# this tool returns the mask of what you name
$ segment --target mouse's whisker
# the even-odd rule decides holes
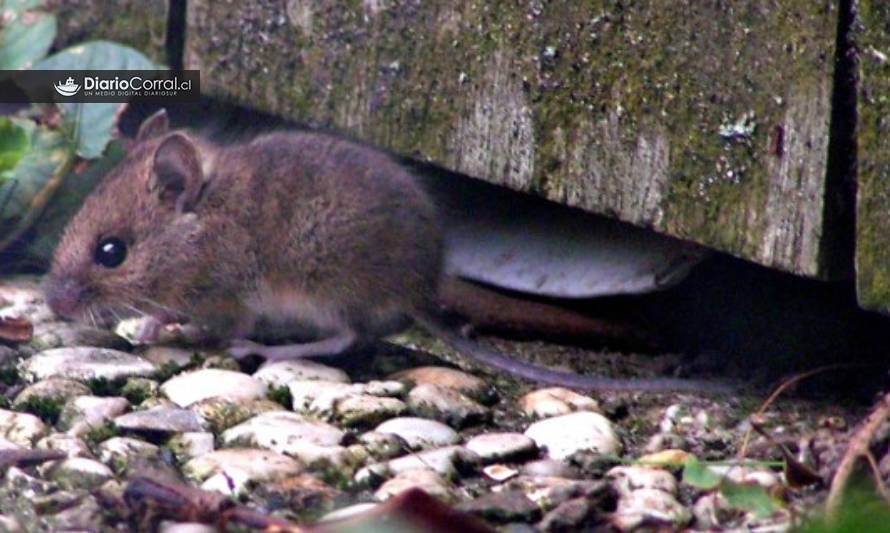
[[[117,311],[114,307],[108,307],[108,311],[114,318],[115,322],[119,323],[120,322],[121,322],[123,317]]]
[[[131,303],[124,303],[120,305],[123,309],[127,310],[126,314],[129,316],[133,316],[137,317],[142,318],[148,315],[145,311]]]
[[[90,305],[85,309],[87,316],[89,324],[93,327],[98,327],[97,319],[95,313],[94,306]]]
[[[145,296],[138,296],[133,299],[138,303],[147,305],[150,309],[154,309],[162,311],[172,316],[177,317],[185,316],[186,314],[181,310],[167,304],[164,304],[152,298]],[[143,315],[152,315],[153,313],[147,311],[143,311]]]

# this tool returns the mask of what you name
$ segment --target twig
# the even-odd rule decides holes
[[[836,515],[842,502],[843,494],[854,469],[856,462],[859,458],[868,454],[868,449],[870,444],[881,425],[890,417],[890,394],[887,394],[866,419],[861,428],[853,435],[831,482],[829,493],[826,502],[826,515],[829,520]],[[877,482],[880,483],[880,478],[876,476]]]

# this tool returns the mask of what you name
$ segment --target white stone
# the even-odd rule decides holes
[[[130,403],[122,397],[79,396],[67,402],[61,411],[58,426],[73,435],[82,435],[93,429],[110,424],[111,420],[127,411]]]
[[[398,372],[389,377],[395,379],[408,381],[418,385],[429,383],[457,390],[475,399],[484,399],[490,392],[491,387],[486,381],[462,371],[446,367],[432,366],[424,366]]]
[[[228,429],[222,435],[222,441],[229,446],[257,446],[289,455],[295,450],[306,444],[310,444],[320,447],[328,447],[339,446],[345,434],[342,430],[324,422],[308,419],[290,411],[273,411],[260,414],[238,425]]]
[[[539,389],[528,393],[519,399],[519,406],[527,416],[537,418],[547,418],[571,413],[577,411],[599,411],[599,406],[595,399],[561,387],[550,387],[552,388]]]
[[[457,389],[451,388],[436,384],[425,383],[413,387],[408,395],[407,403],[412,412],[420,416],[437,419],[457,427],[461,427],[484,420],[490,416],[489,409],[480,404]]]
[[[691,512],[672,495],[661,490],[653,489],[639,489],[619,498],[616,508],[612,516],[612,524],[622,531],[633,531],[645,525],[648,528],[662,527],[672,531],[682,530],[690,521],[692,517]]]
[[[173,402],[182,407],[187,407],[199,401],[215,397],[220,397],[232,401],[248,400],[266,397],[267,387],[262,381],[240,372],[218,369],[202,369],[178,375],[170,379],[161,386],[161,392]]]
[[[76,436],[64,433],[53,433],[37,441],[37,449],[64,451],[69,457],[93,457],[89,447],[85,441]]]
[[[125,430],[159,432],[171,434],[175,433],[203,431],[202,423],[197,414],[190,410],[177,407],[158,406],[149,409],[128,413],[114,418],[113,423],[115,427]]]
[[[158,370],[155,366],[142,358],[128,353],[110,349],[78,346],[52,349],[40,352],[21,362],[19,368],[25,380],[34,381],[55,377],[59,377],[83,381],[98,379],[113,380],[137,376],[145,377],[153,374]]]
[[[90,389],[83,383],[73,380],[62,378],[49,378],[32,384],[26,387],[17,394],[12,406],[18,409],[26,407],[28,403],[34,400],[50,400],[63,402],[78,396],[90,394]]]
[[[546,449],[546,456],[557,459],[564,459],[577,452],[584,451],[607,455],[617,455],[621,450],[621,444],[609,420],[597,413],[583,411],[555,417],[536,422],[527,428],[524,434],[534,440],[539,447]]]
[[[248,481],[259,482],[282,478],[302,473],[303,465],[298,461],[285,455],[273,451],[241,448],[218,450],[190,460],[183,467],[183,471],[188,477],[201,481],[206,480],[215,474],[233,475],[244,473]]]
[[[632,465],[623,465],[614,467],[607,472],[606,476],[609,480],[612,487],[620,497],[628,495],[635,490],[646,489],[661,490],[675,496],[677,492],[677,481],[673,474],[663,469]]]
[[[384,501],[409,489],[418,488],[430,495],[444,501],[454,501],[456,497],[448,482],[435,472],[427,469],[413,469],[405,471],[386,481],[375,491],[374,498],[379,501]]]
[[[466,448],[478,455],[483,462],[498,461],[517,458],[534,454],[538,450],[535,442],[527,436],[519,433],[506,432],[502,433],[484,433],[471,438],[465,444]]]
[[[351,384],[305,380],[296,380],[288,383],[288,389],[291,395],[293,410],[298,413],[303,413],[329,420],[333,418],[336,405],[345,398],[363,394],[366,387],[359,384]]]
[[[215,441],[213,433],[207,432],[185,432],[175,435],[166,445],[173,450],[179,462],[183,462],[211,452],[215,449]]]
[[[342,370],[315,362],[307,359],[299,358],[265,362],[252,376],[271,387],[278,387],[285,386],[292,381],[299,381],[303,380],[351,383],[349,376]]]
[[[20,446],[31,448],[36,441],[48,434],[48,429],[44,423],[36,416],[29,414],[6,410],[0,410],[0,436]]]
[[[334,407],[334,419],[339,423],[348,427],[359,426],[366,426],[379,423],[383,420],[401,415],[407,411],[407,405],[402,401],[396,398],[385,397],[363,394],[361,395],[349,396],[336,403]]]
[[[50,469],[50,478],[69,488],[89,489],[98,487],[113,477],[113,473],[107,466],[100,462],[92,459],[80,457],[71,457],[54,463]]]
[[[409,449],[415,450],[435,448],[457,443],[460,439],[459,434],[448,426],[438,421],[415,417],[398,417],[386,421],[377,426],[375,431],[379,433],[388,433],[397,435],[405,442]]]

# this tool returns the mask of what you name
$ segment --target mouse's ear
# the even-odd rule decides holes
[[[192,210],[200,195],[204,180],[199,151],[190,138],[183,133],[174,133],[162,141],[154,153],[152,171],[149,183],[150,192],[156,193],[161,202],[172,204],[175,209],[179,213]]]
[[[135,140],[139,142],[166,134],[169,130],[169,120],[165,109],[162,108],[144,120],[140,126]]]

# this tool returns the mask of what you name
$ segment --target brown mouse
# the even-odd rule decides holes
[[[123,317],[149,315],[155,327],[142,331],[142,341],[156,337],[158,325],[187,321],[212,338],[231,340],[230,352],[237,357],[255,353],[273,359],[344,353],[408,326],[413,320],[466,355],[507,372],[536,381],[588,390],[685,391],[724,391],[723,385],[669,378],[627,380],[585,376],[533,366],[486,349],[443,326],[435,305],[443,260],[443,231],[435,205],[409,172],[383,152],[330,135],[305,132],[281,132],[262,135],[249,142],[220,148],[182,130],[169,131],[167,115],[162,110],[145,121],[128,156],[101,182],[69,224],[56,251],[46,286],[47,303],[60,316],[108,325]],[[301,338],[304,343],[266,346],[253,343],[249,339]]]

